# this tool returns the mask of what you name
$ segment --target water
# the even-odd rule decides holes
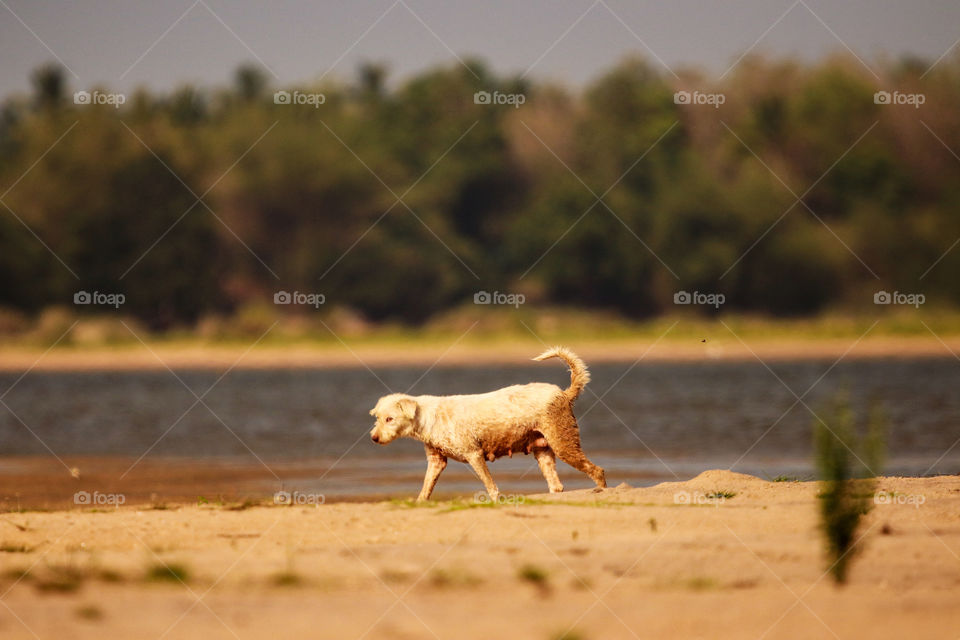
[[[32,372],[15,384],[19,374],[0,374],[0,390],[15,385],[3,399],[11,411],[0,406],[0,453],[5,456],[50,455],[46,447],[60,456],[108,456],[160,458],[229,458],[274,468],[290,487],[338,494],[417,493],[424,468],[422,445],[407,440],[379,448],[366,437],[373,420],[368,414],[379,396],[392,391],[439,394],[482,392],[515,383],[546,381],[567,386],[566,370],[548,363],[513,367],[438,367],[424,374],[424,368],[234,370],[218,381],[221,373],[202,371],[169,371],[64,373]],[[607,469],[608,480],[638,485],[689,477],[708,468],[728,468],[767,477],[780,475],[811,476],[811,410],[819,412],[828,397],[844,384],[861,415],[873,397],[882,400],[890,420],[886,474],[916,475],[960,472],[960,387],[960,363],[953,359],[850,360],[831,368],[832,361],[770,362],[771,371],[759,362],[603,364],[592,365],[593,380],[576,405],[586,455]],[[531,455],[493,463],[492,472],[503,490],[530,491],[546,489]],[[452,463],[440,481],[439,489],[472,491],[481,487],[466,466]],[[283,477],[292,460],[312,460],[323,473]],[[560,475],[568,488],[592,486],[580,473],[560,463]]]

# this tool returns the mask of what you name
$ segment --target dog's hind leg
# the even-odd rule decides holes
[[[536,448],[533,452],[542,473],[548,484],[550,493],[558,493],[563,491],[563,486],[556,471],[555,456],[553,451],[547,446],[542,448]]]
[[[586,474],[596,483],[597,487],[604,488],[606,487],[605,473],[604,469],[594,464],[587,458],[578,445],[570,445],[566,443],[558,445],[551,443],[551,445],[555,450],[557,456],[566,463]]]
[[[447,458],[436,449],[426,444],[425,449],[428,463],[428,467],[426,472],[422,489],[417,499],[420,502],[428,500],[436,484],[440,474],[447,467]]]
[[[499,499],[499,491],[488,469],[482,452],[478,451],[467,455],[467,461],[484,485],[489,496],[494,503]]]
[[[590,461],[582,451],[577,423],[572,414],[555,420],[544,421],[541,430],[546,438],[548,443],[558,457],[564,462],[586,474],[595,482],[598,487],[606,488],[605,471]]]

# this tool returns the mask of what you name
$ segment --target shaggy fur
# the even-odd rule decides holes
[[[547,382],[511,386],[483,394],[444,396],[393,394],[381,397],[370,413],[378,419],[370,434],[373,442],[385,445],[400,437],[409,437],[424,442],[428,467],[418,501],[429,498],[449,458],[469,464],[483,483],[491,499],[497,500],[500,494],[485,463],[515,453],[534,454],[551,492],[561,492],[563,487],[556,472],[555,456],[589,476],[600,487],[606,487],[604,470],[590,462],[581,450],[578,424],[573,412],[573,404],[590,378],[586,365],[579,357],[565,347],[554,347],[533,359],[539,361],[555,357],[562,359],[571,369],[571,384],[565,391]]]

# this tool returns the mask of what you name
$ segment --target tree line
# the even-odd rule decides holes
[[[69,87],[62,69],[51,65],[35,70],[32,94],[7,97],[0,110],[0,307],[31,314],[51,306],[71,305],[78,290],[123,294],[125,312],[158,329],[189,325],[210,314],[232,314],[252,304],[271,303],[278,292],[321,293],[327,304],[353,309],[369,319],[419,323],[447,309],[472,303],[477,292],[505,292],[535,303],[612,310],[638,319],[672,311],[679,291],[722,294],[723,308],[782,316],[870,306],[876,290],[923,292],[927,301],[948,307],[960,304],[960,248],[951,249],[960,235],[960,59],[891,61],[865,68],[858,59],[840,56],[812,64],[750,56],[720,81],[693,69],[675,75],[641,59],[626,59],[581,89],[494,74],[478,59],[434,69],[391,83],[384,65],[364,64],[353,79],[276,88],[257,67],[244,66],[222,87],[187,86],[162,94],[143,89],[120,95],[104,87]]]

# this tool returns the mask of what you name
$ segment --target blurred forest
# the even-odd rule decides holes
[[[72,304],[78,290],[123,293],[122,313],[155,330],[192,327],[210,317],[232,317],[255,305],[272,305],[275,291],[323,292],[329,309],[346,309],[367,321],[419,324],[442,312],[471,304],[478,290],[522,293],[528,303],[614,312],[628,318],[647,318],[674,310],[673,294],[680,290],[723,293],[725,310],[795,317],[869,306],[877,289],[923,292],[928,302],[952,309],[960,303],[960,248],[950,251],[960,234],[960,58],[942,61],[925,75],[930,61],[904,60],[882,64],[880,82],[854,58],[836,57],[813,64],[748,56],[721,82],[691,70],[676,77],[641,59],[626,59],[579,92],[536,80],[498,77],[475,59],[391,83],[384,65],[366,64],[354,79],[281,89],[323,94],[323,104],[277,104],[268,77],[253,65],[238,69],[232,82],[216,88],[186,86],[165,95],[143,89],[126,95],[124,104],[74,104],[74,91],[61,68],[50,66],[35,70],[32,94],[7,97],[0,115],[0,305],[6,315],[29,319],[52,307],[104,313]],[[881,90],[924,95],[924,105],[876,104],[873,94]],[[723,93],[723,105],[675,103],[674,92]],[[475,103],[477,91],[524,95],[523,105]]]

